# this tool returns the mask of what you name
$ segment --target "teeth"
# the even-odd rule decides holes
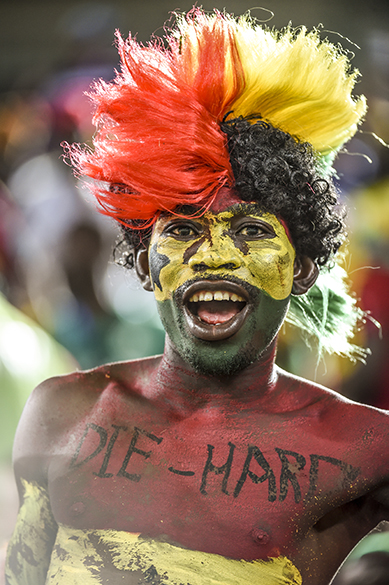
[[[232,294],[226,291],[217,291],[213,292],[209,291],[203,291],[194,294],[190,297],[189,302],[210,301],[214,300],[216,301],[220,301],[224,300],[236,302],[244,302],[244,299],[240,296],[234,293]]]

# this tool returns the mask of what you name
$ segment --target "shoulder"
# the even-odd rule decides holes
[[[58,450],[58,446],[64,437],[68,436],[72,429],[98,405],[104,395],[112,393],[115,388],[129,395],[138,391],[139,381],[147,377],[147,373],[153,371],[156,357],[148,359],[109,364],[86,371],[79,371],[69,374],[51,378],[41,383],[31,394],[26,404],[19,423],[14,442],[14,459],[15,467],[26,466],[31,470],[35,462],[37,470],[46,468],[51,456]]]
[[[308,415],[317,418],[319,423],[337,422],[342,425],[338,431],[346,430],[358,432],[362,430],[369,432],[373,430],[377,433],[381,432],[387,435],[389,431],[389,411],[385,411],[372,406],[356,402],[347,398],[339,393],[323,386],[279,369],[278,374],[279,384],[282,389],[282,394],[291,397],[289,401],[299,410],[304,411]]]
[[[77,412],[82,412],[92,406],[108,388],[114,385],[122,387],[130,394],[139,390],[139,381],[143,380],[152,374],[159,357],[107,364],[85,371],[78,371],[68,374],[50,378],[41,383],[32,393],[27,402],[22,418],[40,420],[41,416],[45,416],[45,426],[52,426],[61,427],[61,421],[66,422],[66,416],[73,415]]]
[[[315,444],[318,453],[334,458],[340,462],[346,461],[358,471],[358,476],[363,484],[363,490],[373,490],[388,485],[389,479],[389,452],[387,448],[389,437],[389,412],[367,405],[355,402],[334,391],[309,381],[281,372],[280,375],[284,382],[283,389],[287,388],[287,394],[291,405],[288,413],[293,422],[295,433],[301,433],[307,446],[313,449]],[[389,489],[385,488],[384,498],[389,510]],[[296,403],[292,409],[293,399]]]

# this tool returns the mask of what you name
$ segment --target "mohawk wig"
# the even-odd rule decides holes
[[[156,40],[143,47],[130,36],[126,42],[117,33],[117,40],[121,61],[121,71],[111,83],[97,82],[91,95],[96,107],[94,120],[97,130],[94,140],[94,151],[75,146],[68,148],[72,164],[79,173],[95,180],[92,188],[103,212],[128,225],[133,220],[143,220],[143,225],[151,225],[161,210],[173,211],[178,205],[191,204],[205,209],[210,206],[222,186],[234,186],[234,179],[227,147],[227,137],[220,127],[225,117],[250,119],[255,116],[311,145],[317,154],[319,167],[328,167],[343,143],[353,136],[366,108],[363,96],[354,102],[351,93],[358,72],[350,72],[347,58],[337,47],[319,38],[317,31],[309,32],[303,27],[295,31],[289,27],[281,32],[264,28],[254,23],[247,15],[237,20],[217,11],[209,16],[197,7],[186,15],[178,16],[174,29],[166,34],[166,44]]]
[[[305,27],[276,31],[258,25],[247,15],[237,19],[217,11],[209,15],[196,7],[186,15],[177,16],[174,28],[167,33],[164,41],[155,39],[144,47],[131,37],[126,42],[117,33],[117,42],[121,60],[121,70],[112,82],[98,81],[90,95],[96,106],[94,150],[75,145],[66,147],[76,172],[93,179],[92,188],[103,213],[112,217],[124,226],[125,239],[133,246],[163,211],[177,212],[179,206],[194,205],[202,212],[211,206],[221,187],[235,187],[243,199],[260,201],[281,216],[286,211],[274,201],[288,198],[287,207],[303,218],[299,225],[291,216],[290,226],[297,253],[307,254],[320,265],[325,265],[339,247],[343,225],[335,211],[337,199],[334,187],[321,179],[331,174],[331,164],[342,145],[353,136],[366,111],[364,96],[354,99],[351,94],[359,72],[350,70],[349,61],[341,49],[320,38],[317,31],[308,32]],[[356,322],[363,315],[346,289],[343,272],[337,267],[331,274],[324,268],[316,285],[305,295],[291,298],[288,320],[319,339],[319,347],[330,352],[363,358],[366,353],[349,342]],[[265,130],[274,129],[271,147],[276,153],[270,163],[266,163]],[[293,141],[297,156],[279,151],[278,144],[287,149]],[[303,155],[314,161],[303,168],[298,165]],[[313,232],[317,250],[304,238]]]

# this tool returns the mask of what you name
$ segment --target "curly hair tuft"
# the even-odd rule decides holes
[[[272,213],[283,219],[288,227],[297,253],[311,257],[320,267],[326,264],[336,253],[345,238],[344,210],[339,204],[335,186],[331,178],[323,178],[314,151],[309,143],[305,143],[260,119],[252,123],[252,119],[238,118],[222,122],[222,129],[227,135],[231,163],[235,179],[235,187],[244,201],[258,201],[263,211]]]

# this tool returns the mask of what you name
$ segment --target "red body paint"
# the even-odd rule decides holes
[[[382,454],[387,436],[382,430],[386,416],[378,411],[349,402],[326,390],[273,369],[273,353],[267,359],[230,380],[222,388],[213,380],[197,375],[176,359],[154,359],[109,367],[81,377],[63,388],[61,401],[65,403],[72,394],[91,384],[88,400],[75,420],[68,420],[61,441],[56,440],[60,455],[51,460],[48,471],[51,501],[56,521],[77,528],[116,529],[169,539],[191,549],[220,554],[232,558],[253,559],[282,554],[296,562],[309,547],[317,523],[334,509],[341,509],[384,480],[384,472],[371,462]],[[345,546],[354,545],[362,534],[355,532]],[[373,517],[362,523],[362,531],[374,521]]]

